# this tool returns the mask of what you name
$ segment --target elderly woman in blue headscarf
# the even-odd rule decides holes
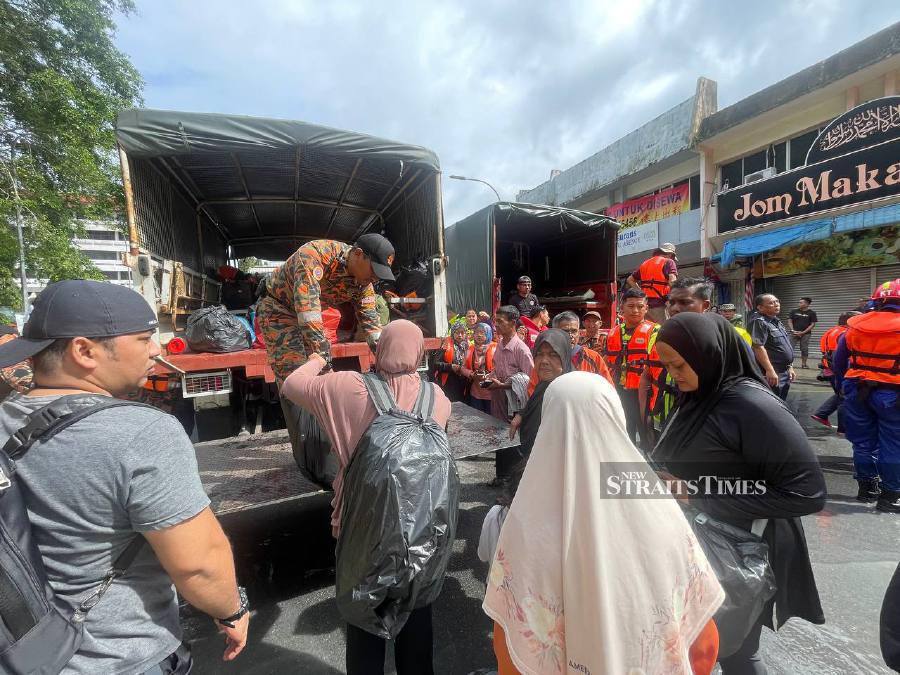
[[[484,322],[476,324],[473,330],[473,343],[469,349],[464,365],[469,374],[471,384],[467,401],[470,406],[485,413],[490,414],[491,408],[491,390],[480,387],[480,383],[489,378],[493,370],[493,358],[497,343],[493,341],[493,331],[491,326]]]

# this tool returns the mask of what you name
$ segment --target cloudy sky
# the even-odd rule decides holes
[[[481,0],[394,2],[387,0],[136,0],[138,12],[120,20],[117,41],[145,78],[145,106],[190,111],[223,112],[298,119],[424,145],[437,152],[445,173],[480,177],[494,184],[505,200],[548,179],[551,169],[571,166],[693,94],[698,75],[717,80],[720,109],[846,47],[900,19],[900,5],[852,0],[726,2],[690,0]],[[495,200],[487,186],[444,180],[445,217],[448,225]]]

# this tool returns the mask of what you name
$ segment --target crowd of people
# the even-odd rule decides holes
[[[306,410],[325,429],[338,464],[331,524],[338,546],[338,567],[373,565],[372,584],[351,590],[349,602],[378,602],[378,613],[390,614],[396,602],[410,609],[386,637],[348,621],[346,664],[351,675],[383,672],[387,640],[393,640],[397,673],[433,673],[431,602],[417,602],[417,575],[423,566],[444,575],[456,524],[453,468],[435,487],[435,467],[445,461],[452,467],[445,431],[453,401],[462,401],[505,422],[520,444],[497,453],[498,500],[486,517],[477,552],[490,565],[483,608],[492,625],[499,675],[522,673],[711,672],[718,661],[725,675],[766,673],[759,649],[763,625],[776,629],[793,616],[818,625],[825,621],[800,517],[821,511],[827,498],[824,476],[804,431],[786,404],[797,345],[803,359],[816,318],[806,298],[784,327],[778,297],[761,294],[746,322],[730,305],[711,312],[713,288],[705,279],[679,277],[674,246],[664,244],[629,278],[606,327],[601,312],[551,311],[536,298],[531,280],[522,276],[512,297],[491,315],[481,307],[450,314],[450,335],[430,363],[431,382],[418,376],[426,345],[421,328],[406,319],[382,325],[375,312],[371,282],[392,277],[393,246],[381,235],[367,235],[354,245],[322,241],[305,244],[276,274],[260,318],[287,418]],[[191,653],[180,642],[176,593],[214,618],[226,641],[227,661],[244,649],[249,619],[247,596],[237,583],[230,547],[203,491],[190,441],[171,416],[137,405],[93,409],[99,399],[122,398],[145,382],[157,355],[154,314],[134,291],[95,281],[53,283],[39,296],[21,337],[0,344],[0,368],[32,359],[34,381],[0,405],[0,428],[9,439],[30,440],[19,431],[61,400],[89,413],[16,460],[15,486],[22,492],[41,569],[60,606],[79,611],[96,585],[103,583],[101,611],[83,617],[83,646],[73,646],[71,672],[188,673]],[[860,501],[900,514],[900,279],[877,287],[862,315],[847,314],[823,339],[823,365],[836,394],[814,417],[826,423],[835,410],[852,448]],[[343,559],[348,471],[382,466],[385,460],[404,467],[391,481],[407,498],[373,500],[383,528],[410,528],[432,544],[416,549],[417,564],[392,557],[389,575],[377,545],[359,559]],[[698,524],[713,522],[765,550],[772,592],[737,601]],[[322,329],[320,302],[351,301],[375,350],[373,373],[333,372]],[[407,424],[414,451],[431,462],[422,467],[375,447],[371,430],[389,417]],[[882,640],[889,665],[900,661],[900,629],[896,610],[883,613]],[[439,519],[428,503],[444,489],[454,512]],[[415,482],[431,480],[428,495],[416,496]],[[735,601],[754,604],[735,620]],[[136,556],[130,566],[118,563],[130,551]]]

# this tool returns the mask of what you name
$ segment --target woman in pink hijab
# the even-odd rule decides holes
[[[335,494],[331,521],[333,535],[337,538],[340,530],[344,473],[362,436],[377,416],[377,411],[370,399],[361,374],[353,371],[336,372],[318,376],[325,364],[325,360],[315,354],[285,380],[281,393],[289,400],[312,413],[328,436],[339,463],[339,470],[333,484]],[[436,385],[423,381],[416,371],[424,356],[424,339],[420,328],[410,321],[396,320],[384,328],[377,346],[375,369],[390,387],[398,408],[410,412],[414,406],[421,386],[433,386],[435,403],[432,418],[440,427],[446,427],[451,411],[450,401]],[[414,610],[396,639],[395,654],[398,675],[431,673],[432,651],[432,628],[430,606]],[[385,640],[351,625],[348,630],[347,645],[347,673],[372,672],[364,667],[384,662]]]

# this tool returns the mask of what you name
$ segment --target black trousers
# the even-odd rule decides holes
[[[643,428],[641,417],[641,413],[637,389],[627,389],[617,386],[617,388],[626,418],[626,430],[629,437],[636,446],[638,442],[638,436]]]
[[[727,657],[719,660],[722,675],[767,675],[767,669],[759,653],[759,646],[763,622],[762,615],[749,633],[738,651]]]
[[[431,607],[427,606],[413,611],[403,628],[394,641],[396,675],[433,675],[433,635]],[[386,649],[386,640],[352,625],[348,625],[346,649],[346,675],[383,675]]]

